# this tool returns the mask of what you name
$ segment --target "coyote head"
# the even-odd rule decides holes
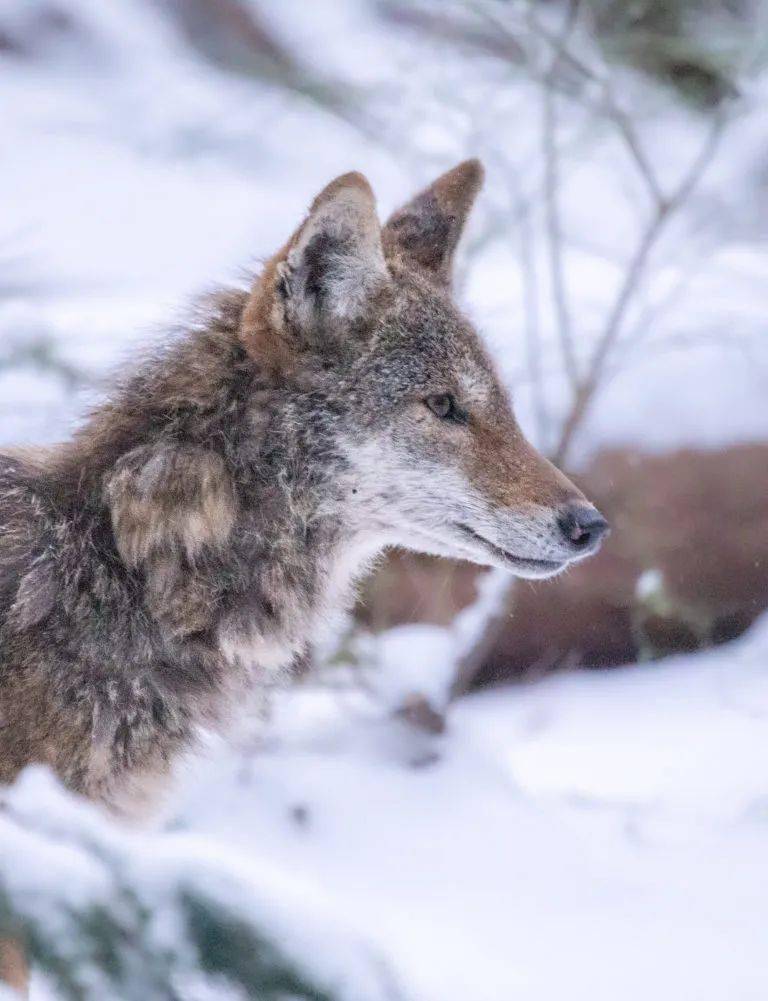
[[[336,467],[334,501],[338,515],[351,532],[419,551],[505,568],[523,577],[545,577],[596,551],[608,523],[569,480],[527,442],[515,420],[511,405],[475,330],[454,303],[451,293],[451,261],[464,224],[482,180],[482,165],[471,159],[442,176],[380,226],[369,182],[359,173],[344,174],[323,190],[286,246],[268,263],[253,290],[243,316],[241,336],[249,352],[284,386],[312,401],[303,419],[321,428],[326,454],[344,458]]]

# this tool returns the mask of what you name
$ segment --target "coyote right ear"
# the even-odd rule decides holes
[[[326,351],[333,341],[340,341],[356,332],[370,313],[371,303],[388,283],[389,275],[383,252],[381,230],[370,185],[360,173],[348,173],[334,180],[316,197],[305,220],[288,243],[269,263],[260,277],[244,312],[241,335],[248,350],[261,361],[278,365],[291,354],[304,350]]]
[[[441,285],[450,285],[453,257],[469,213],[483,181],[484,171],[479,159],[471,159],[461,163],[439,177],[391,216],[383,230],[383,237],[387,256],[403,259]]]

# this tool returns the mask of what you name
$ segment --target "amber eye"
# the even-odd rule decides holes
[[[462,421],[464,416],[457,406],[453,396],[448,393],[430,395],[425,400],[426,405],[437,417],[443,420]]]

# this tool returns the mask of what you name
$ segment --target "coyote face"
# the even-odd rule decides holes
[[[351,173],[332,183],[316,200],[305,223],[270,267],[245,319],[251,340],[263,353],[266,329],[278,332],[286,369],[301,355],[305,378],[313,363],[331,377],[317,377],[313,385],[324,399],[333,439],[346,458],[343,520],[363,535],[416,550],[505,568],[522,577],[543,578],[594,552],[608,527],[604,519],[565,476],[528,444],[516,422],[509,401],[475,330],[453,303],[450,292],[451,259],[483,174],[478,162],[469,160],[445,175],[379,227],[371,191],[363,176]]]

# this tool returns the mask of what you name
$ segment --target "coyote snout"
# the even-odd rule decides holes
[[[468,542],[475,544],[483,552],[472,556],[476,562],[487,563],[509,569],[518,576],[529,578],[544,578],[558,573],[571,562],[592,555],[598,548],[609,524],[594,506],[585,502],[573,502],[563,506],[558,513],[547,509],[524,516],[514,515],[509,517],[510,535],[527,537],[525,543],[500,544],[466,524],[458,524],[457,528],[464,533]],[[527,551],[537,555],[523,555]]]
[[[505,452],[500,449],[494,466],[490,454],[484,470],[475,465],[474,476],[481,495],[489,498],[484,506],[478,503],[468,504],[466,517],[455,524],[462,534],[462,543],[472,546],[472,552],[465,554],[477,562],[503,567],[521,577],[543,578],[557,573],[573,561],[585,558],[596,551],[608,530],[608,524],[601,514],[564,475],[522,439],[508,414],[510,441]]]

